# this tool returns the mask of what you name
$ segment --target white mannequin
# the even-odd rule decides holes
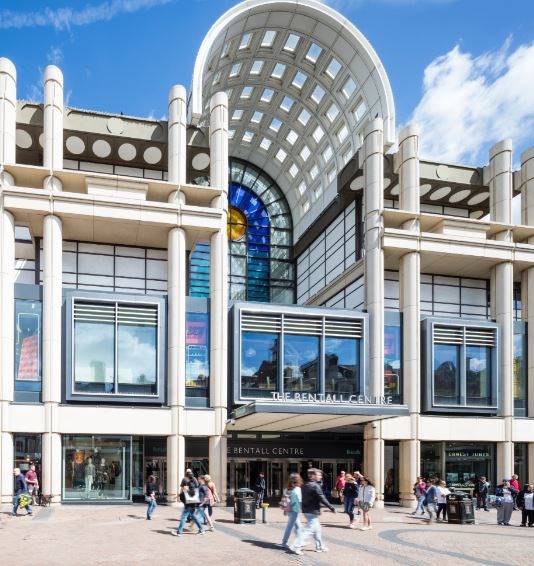
[[[91,457],[87,458],[87,463],[85,467],[85,493],[86,499],[89,499],[91,488],[93,484],[95,472],[95,467],[92,461]]]

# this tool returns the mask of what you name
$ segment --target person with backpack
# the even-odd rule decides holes
[[[196,510],[199,508],[200,500],[199,490],[197,481],[193,474],[191,469],[187,469],[184,477],[180,485],[180,500],[184,503],[184,507],[178,529],[171,531],[172,535],[180,537],[182,535],[186,521],[190,520],[194,521],[198,528],[198,535],[204,535],[204,530],[196,514]]]
[[[424,507],[425,495],[426,497],[427,484],[421,476],[418,476],[413,488],[413,492],[415,496],[417,501],[417,505],[415,509],[411,514],[416,515],[418,510],[421,510],[421,514],[424,515],[425,513]]]
[[[299,518],[302,502],[302,492],[301,487],[303,483],[301,476],[297,473],[292,473],[289,478],[287,488],[285,491],[280,505],[285,514],[288,518],[287,524],[283,536],[281,546],[284,548],[289,549],[288,541],[292,531],[295,529],[295,535],[299,536],[301,529],[301,524]]]
[[[31,506],[31,496],[29,495],[26,480],[24,474],[22,474],[20,468],[14,468],[15,486],[13,501],[12,516],[16,517],[19,506],[26,508],[27,514],[31,516],[33,514]]]
[[[254,485],[253,489],[255,493],[255,497],[256,509],[259,509],[263,501],[266,489],[266,483],[265,479],[264,474],[260,472],[256,481]]]

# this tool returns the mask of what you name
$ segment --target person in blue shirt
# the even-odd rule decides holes
[[[436,520],[437,514],[437,508],[436,506],[439,494],[437,486],[437,481],[433,480],[428,487],[425,495],[424,506],[429,516],[429,521],[430,523]]]
[[[21,472],[20,468],[14,468],[15,485],[14,492],[13,503],[12,516],[17,516],[17,512],[19,505],[21,495],[28,492],[27,484],[25,477]],[[26,510],[28,515],[32,515],[32,509],[29,502],[32,502],[30,497],[28,504],[25,505]]]

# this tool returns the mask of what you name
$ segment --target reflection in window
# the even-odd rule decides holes
[[[186,396],[190,398],[203,398],[207,400],[209,396],[209,376],[210,372],[209,361],[209,313],[188,312],[186,316]]]
[[[143,306],[114,303],[91,303],[77,300],[74,304],[74,359],[73,370],[74,392],[79,393],[156,395],[158,366],[157,361],[157,340],[158,310],[156,306]]]
[[[131,499],[130,488],[131,479],[130,472],[131,437],[83,436],[65,435],[63,439],[63,500],[90,502],[108,500],[114,500],[127,501]]]
[[[343,395],[349,396],[353,394],[358,394],[359,356],[359,342],[357,339],[325,337],[325,393]]]
[[[491,403],[491,352],[489,347],[483,346],[473,346],[471,345],[466,347],[466,401],[468,405],[487,405]]]
[[[459,404],[460,374],[459,368],[460,362],[460,346],[445,344],[436,344],[434,347],[434,402],[437,404]]]
[[[274,334],[250,332],[242,332],[241,361],[241,393],[243,397],[271,397],[271,392],[277,391],[278,360],[279,356],[278,351],[279,338],[278,334]]]
[[[20,391],[41,391],[41,315],[42,309],[40,301],[21,300],[17,300],[15,306],[15,390]]]
[[[401,326],[386,325],[384,329],[384,395],[387,397],[393,397],[393,403],[400,403],[401,397],[401,362],[402,358],[401,341]]]
[[[284,379],[284,391],[289,392],[304,392],[317,393],[319,390],[318,376],[319,372],[319,337],[314,336],[284,335],[284,367],[283,371]]]

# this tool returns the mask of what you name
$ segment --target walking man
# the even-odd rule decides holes
[[[17,516],[17,512],[21,498],[24,497],[28,490],[26,480],[24,476],[21,472],[20,468],[14,468],[15,486],[13,501],[12,516],[15,517]],[[26,509],[28,515],[32,515],[32,509],[30,505],[31,499],[28,495],[27,503],[24,506]]]
[[[480,476],[475,484],[474,491],[475,496],[476,494],[477,504],[476,509],[479,510],[482,508],[486,511],[490,511],[487,507],[487,497],[490,485],[484,476]]]
[[[315,539],[315,552],[327,552],[328,548],[324,546],[322,542],[321,529],[319,518],[321,511],[321,505],[327,507],[331,512],[335,513],[336,509],[330,504],[322,492],[320,484],[322,477],[322,471],[315,468],[311,468],[307,470],[308,480],[302,487],[302,510],[305,516],[308,526],[299,533],[295,542],[290,548],[295,554],[302,555],[302,547],[306,545],[310,535]]]

